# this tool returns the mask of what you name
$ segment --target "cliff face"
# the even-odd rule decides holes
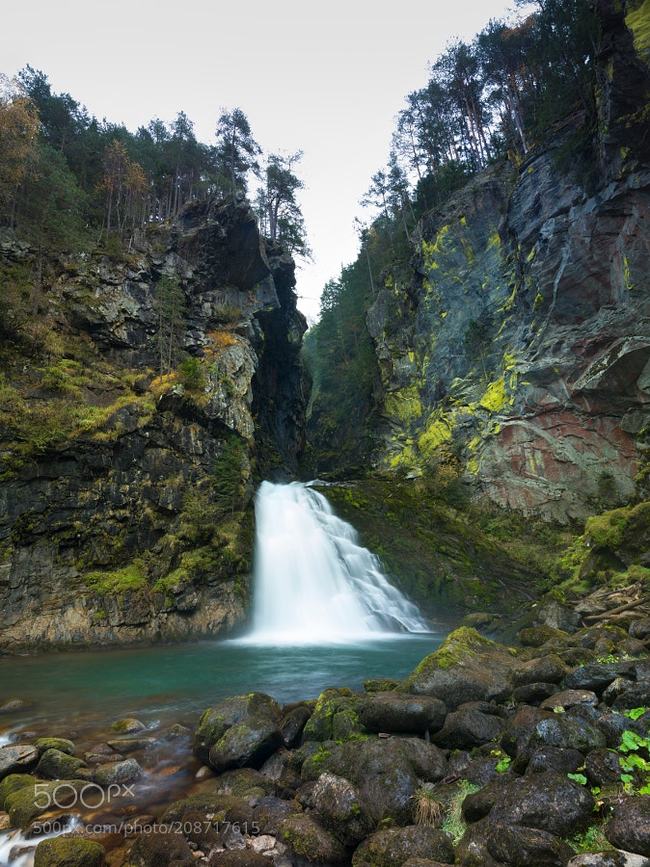
[[[585,118],[572,116],[520,165],[498,164],[473,180],[440,211],[426,215],[417,229],[410,273],[387,271],[366,319],[380,369],[379,424],[373,424],[375,466],[414,477],[426,473],[459,480],[472,494],[502,506],[564,522],[634,497],[645,448],[650,397],[649,244],[650,182],[647,118],[643,112],[648,91],[648,69],[633,48],[634,34],[613,4],[601,3],[604,32],[602,55],[603,85],[599,93],[599,124],[595,148],[586,155],[579,145]]]
[[[129,255],[81,257],[47,263],[40,287],[34,279],[36,252],[7,238],[1,246],[3,284],[13,302],[4,320],[0,386],[2,454],[0,473],[0,647],[119,642],[220,634],[243,619],[247,603],[252,539],[251,498],[254,475],[267,469],[259,454],[272,446],[275,465],[291,470],[303,445],[303,411],[299,349],[305,324],[295,305],[293,262],[277,248],[268,251],[246,202],[192,204],[172,227],[150,227]],[[172,372],[159,375],[160,355],[173,355]]]

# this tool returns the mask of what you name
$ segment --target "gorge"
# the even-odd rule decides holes
[[[448,122],[457,87],[463,128],[423,123],[429,153],[400,115],[410,174],[394,161],[373,179],[378,211],[360,231],[359,255],[323,292],[320,319],[309,328],[299,305],[296,258],[308,252],[292,168],[301,156],[270,155],[262,171],[245,115],[238,109],[221,114],[214,149],[201,146],[178,118],[169,136],[154,125],[136,134],[87,120],[53,151],[52,120],[70,95],[53,95],[29,66],[24,89],[0,103],[0,156],[9,167],[16,154],[1,151],[13,128],[33,137],[51,169],[66,159],[80,196],[49,195],[61,232],[76,208],[85,220],[61,240],[38,193],[48,175],[33,153],[8,199],[0,176],[0,827],[0,867],[331,867],[530,867],[641,867],[650,862],[650,291],[649,0],[541,0],[533,13],[512,25],[481,32],[468,59],[459,45],[447,92],[434,75],[424,91]],[[483,68],[487,138],[467,82]],[[534,41],[541,22],[555,21],[575,42]],[[566,62],[572,98],[560,105],[555,65]],[[99,169],[87,155],[98,129],[107,141]],[[498,73],[488,49],[498,33]],[[32,196],[45,215],[40,223],[29,210]],[[263,177],[254,201],[245,183]],[[2,123],[13,110],[21,123]]]

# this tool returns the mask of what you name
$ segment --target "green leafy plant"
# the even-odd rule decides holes
[[[624,712],[624,716],[625,716],[634,721],[638,720],[642,716],[647,712],[648,712],[649,708],[645,707],[636,707],[638,708],[631,709]]]
[[[581,785],[586,786],[587,784],[587,777],[582,773],[568,773],[567,777],[573,781]]]
[[[498,773],[506,773],[510,766],[512,761],[511,757],[506,755],[501,758],[496,764],[495,769]]]

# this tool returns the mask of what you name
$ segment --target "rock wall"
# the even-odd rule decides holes
[[[0,469],[0,649],[167,639],[223,633],[242,621],[246,612],[252,543],[251,497],[255,475],[266,470],[266,449],[273,448],[276,466],[292,469],[302,448],[304,408],[299,350],[305,323],[295,304],[293,262],[281,249],[267,249],[246,202],[201,202],[188,207],[173,226],[150,226],[129,254],[82,256],[48,262],[41,288],[35,285],[35,252],[7,237],[1,245],[0,269],[13,301],[10,314],[4,317],[0,383],[2,462]],[[159,359],[171,344],[174,357],[171,370],[160,376]],[[178,286],[173,302],[161,303],[161,286]]]
[[[586,118],[570,117],[519,165],[499,164],[472,180],[443,210],[428,214],[417,227],[411,273],[388,272],[366,319],[380,368],[380,425],[374,425],[376,466],[413,477],[426,473],[458,476],[472,494],[506,507],[564,522],[631,499],[638,493],[638,475],[647,450],[648,404],[650,400],[650,301],[648,281],[650,266],[650,165],[645,107],[649,86],[648,68],[634,50],[634,32],[626,24],[621,4],[600,3],[605,37],[602,42],[598,135],[587,144]]]

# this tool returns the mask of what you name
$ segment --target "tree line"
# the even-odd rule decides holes
[[[216,122],[214,144],[198,142],[192,122],[182,110],[170,124],[156,117],[133,133],[123,125],[97,119],[68,93],[55,93],[45,73],[28,66],[13,79],[0,79],[0,226],[8,227],[43,249],[74,249],[92,241],[130,244],[136,230],[148,223],[172,220],[187,202],[212,196],[245,196],[251,183],[258,186],[256,205],[262,229],[275,241],[281,241],[299,255],[310,253],[297,195],[303,185],[295,172],[302,153],[264,156],[242,108],[222,111]]]

